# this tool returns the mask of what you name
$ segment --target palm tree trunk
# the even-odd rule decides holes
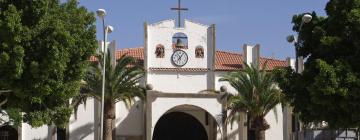
[[[255,140],[265,140],[265,130],[256,130],[255,133]]]
[[[115,102],[107,100],[106,102],[105,100],[104,111],[104,131],[103,136],[104,140],[112,140],[112,132],[114,128],[114,127],[113,123],[112,123],[115,118]]]
[[[255,118],[252,125],[253,125],[253,129],[255,132],[255,140],[265,140],[265,130],[269,129],[270,126],[269,126],[264,117],[265,116],[257,116],[259,117],[255,117]]]

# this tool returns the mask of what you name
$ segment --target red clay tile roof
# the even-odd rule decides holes
[[[116,52],[116,57],[117,59],[121,57],[122,55],[126,54],[135,58],[138,60],[143,61],[144,59],[144,50],[141,46],[140,48],[129,48],[118,50]]]
[[[215,63],[215,69],[218,71],[225,71],[238,70],[242,70],[243,58],[242,54],[230,52],[221,51],[217,50],[216,52]],[[279,60],[262,57],[260,59],[260,66],[262,67],[267,61],[267,70],[271,70],[277,67],[286,67],[287,65],[286,61]]]
[[[216,52],[215,65],[215,70],[218,71],[225,71],[242,70],[243,58],[241,54],[237,53],[222,51],[217,50]],[[120,58],[122,55],[126,54],[135,58],[140,61],[144,61],[144,50],[141,46],[140,48],[130,48],[119,50],[117,50],[116,54],[116,58]],[[271,70],[277,67],[285,67],[287,66],[286,61],[279,60],[261,57],[260,60],[261,67],[267,60],[267,70]],[[156,70],[166,70],[187,71],[205,71],[208,69],[189,68],[183,69],[185,68],[177,68],[173,69],[165,68],[151,68],[149,69]],[[90,61],[96,61],[96,58],[92,57],[91,56]]]

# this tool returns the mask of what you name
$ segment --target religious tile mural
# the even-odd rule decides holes
[[[155,54],[156,54],[156,58],[164,58],[165,54],[164,46],[162,44],[158,44],[156,47]]]

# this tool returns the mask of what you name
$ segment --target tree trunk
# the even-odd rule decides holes
[[[104,130],[103,136],[104,140],[112,140],[112,132],[114,128],[114,127],[113,123],[112,123],[115,118],[115,102],[107,100],[106,102],[105,100],[104,111],[104,128],[103,132]]]
[[[256,131],[255,132],[255,140],[265,140],[265,130],[258,130]]]
[[[255,133],[255,140],[265,140],[265,130],[269,129],[270,127],[264,117],[265,116],[258,116],[260,117],[255,117],[255,118],[252,123],[252,127]]]

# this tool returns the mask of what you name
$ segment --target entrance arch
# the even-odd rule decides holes
[[[154,131],[153,138],[153,140],[208,140],[207,132],[203,126],[196,118],[189,114],[182,112],[171,112],[164,115],[160,118],[156,124]]]
[[[5,125],[5,126],[0,127],[0,139],[3,140],[17,140],[18,138],[18,133],[16,129],[9,125]]]

